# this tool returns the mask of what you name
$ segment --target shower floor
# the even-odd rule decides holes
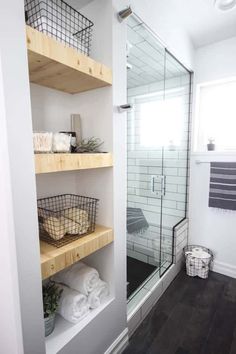
[[[154,266],[130,257],[127,257],[127,298],[129,298],[139,287],[139,286],[158,268]]]

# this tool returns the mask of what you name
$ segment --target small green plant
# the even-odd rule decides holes
[[[215,140],[213,137],[209,137],[211,138],[208,138],[208,142],[209,144],[213,144]]]
[[[79,153],[86,153],[99,152],[99,147],[104,143],[100,139],[95,137],[90,137],[92,138],[84,139],[77,145],[76,152]]]
[[[44,314],[44,318],[46,318],[55,313],[58,307],[60,298],[63,291],[64,290],[60,289],[59,288],[53,281],[49,281],[46,285],[43,285],[43,296]]]

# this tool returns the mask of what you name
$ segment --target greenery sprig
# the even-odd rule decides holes
[[[99,152],[99,148],[103,145],[104,142],[99,139],[101,138],[92,137],[91,138],[85,139],[84,139],[77,145],[76,150],[77,153],[86,153]]]
[[[60,298],[63,291],[63,290],[58,287],[55,282],[51,281],[50,281],[45,285],[43,285],[43,298],[44,314],[44,318],[46,318],[55,313],[57,310],[59,303]]]

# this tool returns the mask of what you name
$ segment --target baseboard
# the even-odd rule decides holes
[[[221,262],[215,261],[214,261],[212,270],[215,272],[228,276],[234,278],[236,278],[236,266],[233,266],[229,264]]]
[[[128,343],[129,338],[128,335],[128,328],[125,328],[125,329],[116,339],[106,351],[104,354],[120,354],[124,350]]]

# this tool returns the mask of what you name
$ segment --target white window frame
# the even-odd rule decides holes
[[[197,84],[195,90],[195,98],[194,115],[193,134],[192,132],[193,142],[192,146],[194,154],[195,153],[208,153],[212,154],[213,152],[207,152],[207,147],[203,148],[203,144],[201,142],[202,139],[201,134],[202,136],[201,129],[200,107],[200,99],[201,89],[205,87],[212,86],[213,86],[234,82],[236,83],[236,76],[233,76],[229,78],[225,78],[218,80],[214,80],[202,83]],[[235,147],[229,148],[217,149],[217,141],[216,143],[216,151],[214,151],[214,153],[220,153],[228,154],[235,153],[236,151],[236,145],[235,143]]]

